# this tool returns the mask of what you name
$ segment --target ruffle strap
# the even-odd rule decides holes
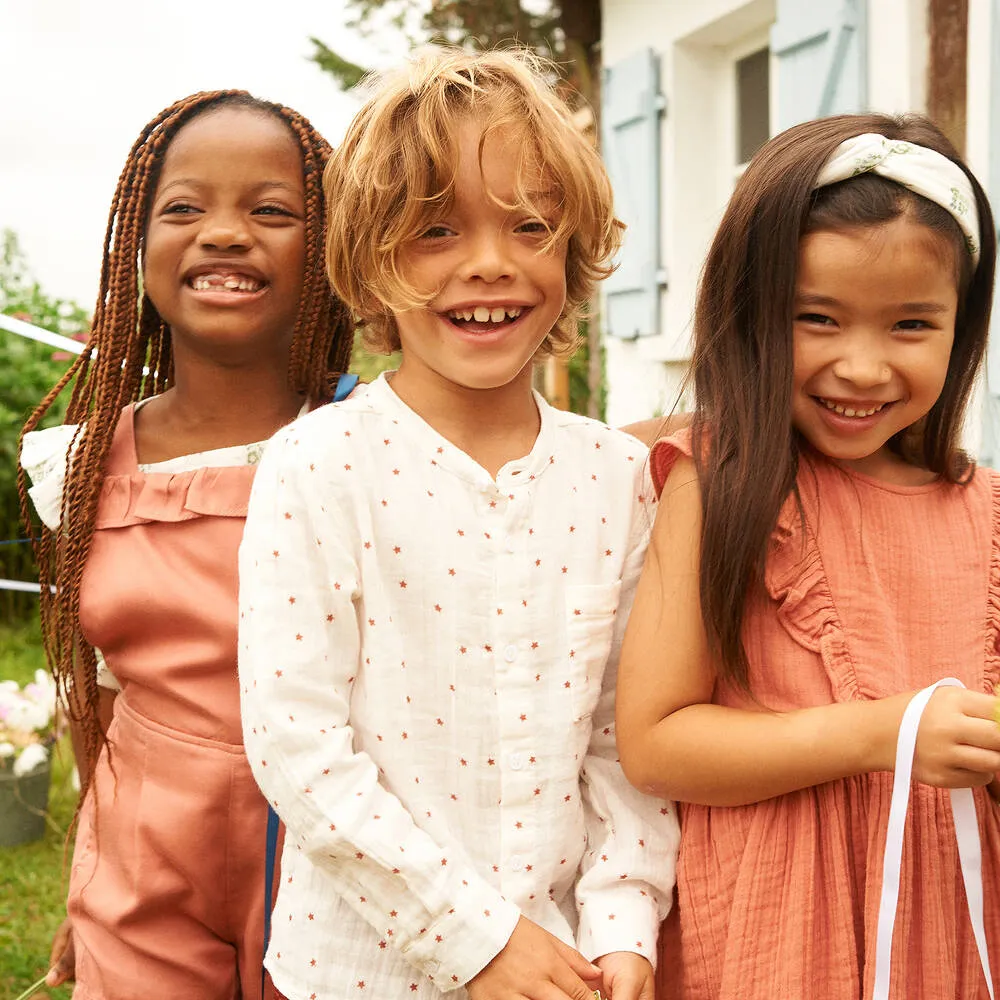
[[[67,455],[79,428],[76,424],[64,424],[28,433],[23,438],[20,457],[20,463],[33,485],[28,489],[29,496],[42,523],[51,530],[57,530],[61,519],[61,505]]]
[[[256,466],[234,466],[230,467],[204,468],[178,473],[142,473],[109,475],[105,480],[99,502],[96,529],[120,528],[148,522],[180,522],[204,516],[245,518]]]
[[[803,519],[795,495],[790,495],[784,503],[770,541],[769,555],[765,572],[765,586],[768,594],[778,605],[777,616],[786,632],[802,647],[820,655],[840,701],[873,698],[875,693],[862,690],[843,627],[837,611],[815,535]]]
[[[1000,472],[988,470],[992,513],[991,550],[987,607],[987,629],[984,668],[985,678],[990,688],[1000,684]]]

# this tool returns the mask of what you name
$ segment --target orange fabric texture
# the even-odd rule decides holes
[[[818,457],[801,458],[798,481],[805,514],[804,528],[793,497],[786,502],[771,540],[764,593],[752,600],[744,633],[756,706],[729,690],[717,690],[716,702],[758,711],[761,705],[778,710],[890,696],[954,675],[972,689],[991,693],[1000,676],[1000,484],[995,473],[979,469],[968,485],[893,486],[850,472]],[[893,774],[881,771],[825,784],[740,808],[683,805],[677,908],[662,933],[657,996],[695,1000],[773,1000],[778,997],[853,1000],[871,994],[876,920]],[[966,907],[947,790],[914,784],[907,824],[893,956],[892,997],[987,998]],[[983,789],[975,789],[983,851],[986,928],[995,977],[1000,963],[1000,808]],[[690,434],[658,441],[652,452],[653,475],[659,492],[678,454],[691,455]]]
[[[111,760],[101,757],[76,840],[68,906],[77,937],[77,1000],[132,1000],[143,995],[259,999],[263,940],[265,804],[248,767],[242,745],[237,676],[237,556],[254,470],[252,466],[144,474],[137,469],[132,406],[123,410],[108,462],[94,539],[81,588],[81,623],[86,639],[100,648],[122,687],[109,736]]]

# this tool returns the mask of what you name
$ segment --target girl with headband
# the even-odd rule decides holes
[[[900,925],[892,965],[892,997],[981,998],[987,990],[965,904],[947,788],[974,788],[983,850],[986,940],[996,954],[1000,940],[1000,809],[988,792],[1000,767],[1000,731],[993,719],[995,686],[1000,677],[1000,475],[976,467],[959,443],[967,407],[984,356],[993,286],[996,242],[991,212],[982,188],[941,133],[923,117],[837,116],[796,126],[766,143],[741,178],[710,250],[697,303],[693,373],[697,404],[690,429],[656,443],[650,461],[661,500],[621,659],[616,727],[622,764],[638,788],[683,802],[677,909],[662,943],[658,995],[698,1000],[771,1000],[782,997],[852,1000],[872,995],[874,946],[897,733],[912,692],[951,674],[968,687],[937,690],[917,733],[913,794],[900,878]]]

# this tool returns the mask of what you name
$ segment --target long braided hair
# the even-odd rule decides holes
[[[305,196],[305,259],[302,294],[291,346],[288,375],[290,388],[316,402],[329,402],[337,376],[348,368],[352,344],[350,315],[332,294],[325,275],[323,171],[331,149],[303,116],[288,108],[252,97],[243,90],[196,93],[166,108],[144,128],[131,149],[113,197],[105,240],[99,292],[87,347],[26,422],[21,435],[35,429],[64,388],[72,386],[65,422],[79,427],[66,460],[60,527],[53,532],[43,526],[32,532],[41,588],[40,609],[44,649],[64,703],[81,732],[89,777],[105,739],[99,723],[95,651],[81,636],[78,622],[81,580],[92,540],[105,463],[123,406],[169,389],[174,377],[170,329],[143,291],[141,258],[144,233],[166,151],[180,129],[199,115],[222,108],[243,108],[273,117],[286,125],[301,150]],[[32,523],[25,471],[18,467],[18,487],[22,518]]]

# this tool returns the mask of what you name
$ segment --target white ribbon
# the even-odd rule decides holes
[[[874,986],[872,1000],[888,1000],[893,933],[899,894],[902,850],[916,738],[921,716],[932,694],[941,686],[965,687],[960,680],[947,678],[919,692],[910,702],[904,714],[899,731],[892,796],[886,838],[881,895],[876,936]],[[994,1000],[993,983],[988,956],[983,913],[983,891],[980,837],[973,796],[970,788],[955,788],[950,791],[953,818],[966,897],[975,940],[990,997]]]
[[[980,251],[980,230],[975,195],[968,177],[954,162],[934,150],[902,140],[890,140],[877,133],[866,133],[847,140],[839,145],[818,175],[814,187],[820,188],[869,172],[885,177],[941,206],[955,218],[963,232],[974,263],[978,263]]]

